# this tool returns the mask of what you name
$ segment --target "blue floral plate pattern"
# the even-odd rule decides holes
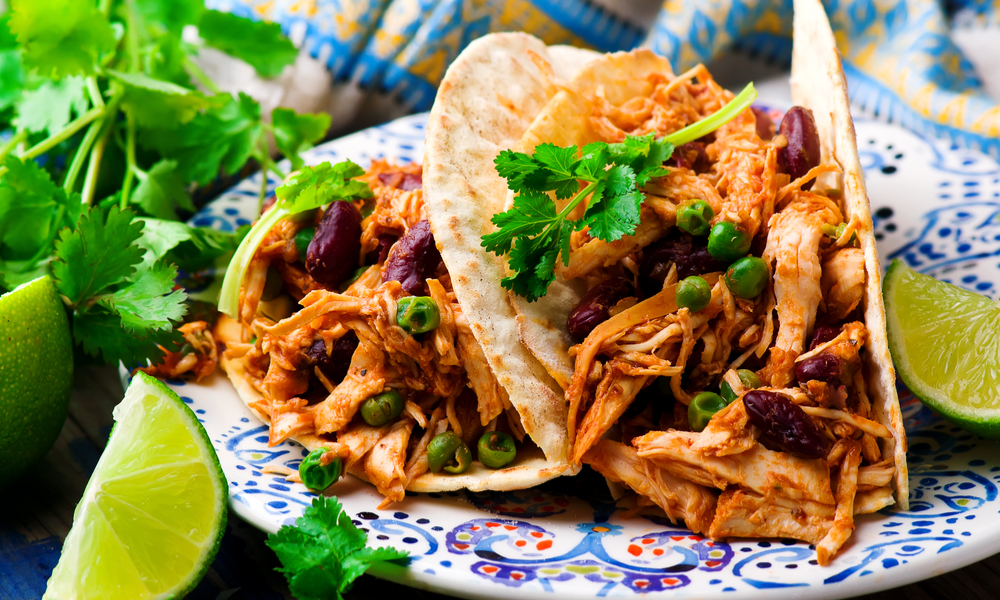
[[[852,538],[829,567],[818,567],[812,547],[788,540],[736,540],[716,543],[657,518],[623,516],[610,504],[537,489],[499,493],[408,494],[406,500],[385,510],[375,510],[381,499],[372,487],[348,476],[334,490],[355,522],[369,531],[369,543],[407,549],[412,555],[408,567],[384,563],[373,570],[376,576],[460,596],[586,598],[646,593],[695,598],[842,598],[902,585],[964,566],[997,552],[1000,523],[998,447],[937,418],[904,389],[900,392],[909,440],[911,510],[904,512],[890,510],[859,518]],[[883,263],[897,256],[920,271],[996,298],[1000,281],[1000,164],[984,155],[880,123],[858,119],[856,126]],[[306,452],[294,442],[268,447],[267,429],[242,403],[224,375],[217,374],[200,385],[168,382],[197,413],[214,443],[230,485],[232,510],[266,532],[294,522],[314,496],[302,486],[265,472],[266,465],[296,469]],[[364,165],[376,157],[408,162],[421,160],[427,115],[414,115],[324,144],[308,153],[308,163],[349,159]],[[229,230],[254,219],[261,182],[259,173],[238,185],[193,217],[195,225]]]

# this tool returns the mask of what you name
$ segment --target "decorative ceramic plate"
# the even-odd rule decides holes
[[[890,510],[858,519],[856,532],[829,567],[817,566],[813,549],[804,543],[776,540],[714,542],[657,518],[625,518],[610,504],[559,489],[574,489],[572,480],[520,492],[486,493],[408,494],[406,500],[385,510],[375,510],[381,499],[373,488],[349,476],[334,488],[349,514],[369,532],[370,543],[406,549],[413,555],[409,566],[379,565],[374,575],[459,596],[585,598],[646,593],[695,598],[841,598],[895,587],[964,566],[996,552],[1000,529],[998,448],[940,420],[903,389],[901,397],[909,440],[911,511]],[[856,128],[884,264],[898,256],[918,270],[994,297],[1000,284],[1000,165],[984,155],[925,138],[893,126],[859,119]],[[262,471],[267,464],[297,469],[305,450],[291,442],[269,448],[266,427],[244,406],[225,377],[219,373],[202,385],[170,383],[200,417],[215,445],[230,485],[232,510],[257,527],[272,532],[296,519],[314,496],[301,485]],[[417,115],[357,133],[314,149],[307,158],[310,163],[349,158],[361,164],[383,157],[405,162],[420,160],[427,116]],[[228,230],[254,219],[261,182],[258,174],[229,191],[193,218],[196,225]]]

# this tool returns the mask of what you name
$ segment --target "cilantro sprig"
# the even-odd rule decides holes
[[[372,549],[366,546],[367,534],[355,526],[337,499],[319,495],[297,520],[295,526],[285,525],[275,533],[268,536],[266,543],[277,555],[282,565],[281,571],[287,579],[291,593],[300,600],[323,600],[335,598],[341,600],[352,585],[374,562],[405,560],[409,553],[389,547]]]
[[[486,250],[502,256],[509,253],[509,265],[514,274],[501,280],[501,285],[530,301],[535,301],[546,294],[549,286],[555,278],[555,266],[559,259],[568,267],[570,260],[570,235],[586,227],[592,237],[611,242],[633,234],[640,220],[640,210],[644,195],[641,190],[652,178],[665,176],[668,171],[663,165],[672,155],[674,147],[697,139],[725,124],[749,107],[758,94],[750,83],[740,94],[719,111],[683,129],[658,139],[652,133],[642,136],[629,136],[621,143],[594,142],[579,149],[575,146],[561,147],[548,143],[539,144],[531,155],[504,149],[494,161],[497,172],[516,195],[510,210],[495,215],[491,220],[498,230],[483,236],[481,244]],[[587,208],[581,218],[573,220],[570,216],[584,200]],[[550,192],[559,200],[569,199],[558,212]]]
[[[219,302],[219,311],[233,318],[238,316],[240,291],[246,271],[256,251],[271,229],[282,219],[296,214],[315,209],[335,201],[349,201],[373,197],[368,183],[353,179],[365,173],[363,168],[349,160],[334,164],[325,162],[313,167],[304,167],[282,186],[276,189],[277,203],[256,222],[235,252],[224,277]]]

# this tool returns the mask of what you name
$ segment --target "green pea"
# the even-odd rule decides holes
[[[409,333],[416,334],[428,332],[437,328],[440,323],[440,313],[437,305],[433,298],[424,296],[404,297],[398,301],[396,317],[397,324]]]
[[[689,424],[693,431],[700,431],[704,430],[713,415],[727,406],[727,402],[719,395],[712,392],[701,392],[692,399],[688,407],[688,414]]]
[[[692,235],[699,236],[703,236],[708,234],[710,230],[710,221],[714,216],[714,212],[712,208],[706,201],[698,199],[691,199],[681,204],[676,213],[676,224],[678,228]]]
[[[379,427],[399,417],[403,410],[405,404],[401,395],[396,391],[390,389],[367,399],[362,404],[360,410],[363,420],[369,425],[375,427]]]
[[[427,452],[429,468],[432,473],[438,473],[443,469],[450,473],[461,473],[468,469],[471,462],[471,452],[468,447],[454,432],[448,431],[434,437],[428,445]]]
[[[356,269],[352,275],[338,286],[338,290],[342,293],[362,276],[368,270],[369,266],[363,266]]]
[[[679,307],[683,308],[687,308],[692,312],[697,312],[707,307],[711,299],[711,288],[707,281],[701,277],[697,276],[690,276],[679,282],[676,288],[676,302]]]
[[[315,234],[316,227],[312,226],[299,230],[294,237],[294,241],[298,252],[298,257],[301,262],[305,263],[306,261],[308,247]]]
[[[727,404],[732,403],[737,397],[737,395],[727,381],[723,381],[720,385],[720,393],[721,397],[725,400]],[[690,411],[690,405],[689,408]]]
[[[767,263],[761,258],[749,256],[732,263],[724,275],[726,284],[732,293],[739,298],[748,299],[754,298],[761,294],[765,288],[768,278],[768,270]]]
[[[479,461],[484,465],[490,468],[500,468],[508,464],[513,461],[516,455],[516,446],[513,438],[509,434],[496,431],[484,433],[479,440],[477,445]]]
[[[302,482],[307,488],[319,491],[323,491],[338,480],[342,474],[343,466],[341,458],[336,456],[328,465],[322,465],[321,457],[330,450],[325,447],[314,449],[299,465],[299,475]]]
[[[721,221],[712,228],[709,235],[707,247],[711,256],[718,260],[729,263],[747,255],[751,245],[751,238],[746,232],[733,223],[725,221]]]
[[[267,272],[265,283],[261,296],[261,300],[266,302],[271,301],[278,297],[282,293],[284,286],[284,281],[279,270],[273,266],[269,266]]]
[[[762,382],[758,376],[754,371],[747,369],[738,369],[737,374],[744,387],[748,389],[755,389],[760,387]]]

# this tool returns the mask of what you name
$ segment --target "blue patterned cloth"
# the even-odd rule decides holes
[[[665,0],[653,23],[637,24],[616,14],[629,0],[606,1],[615,13],[590,0],[207,0],[208,7],[280,23],[285,31],[302,40],[304,49],[327,65],[335,81],[349,81],[377,94],[389,95],[410,111],[428,110],[447,66],[470,41],[489,32],[519,30],[534,34],[549,44],[573,44],[605,51],[626,50],[643,44],[668,57],[678,72],[734,49],[750,51],[780,60],[790,59],[792,0]],[[852,100],[914,130],[952,139],[957,143],[1000,156],[1000,104],[986,95],[972,66],[951,39],[951,18],[960,11],[981,26],[1000,28],[1000,0],[825,0],[848,78]]]

